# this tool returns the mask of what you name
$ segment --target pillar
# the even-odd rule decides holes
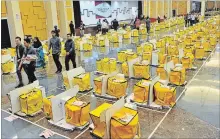
[[[159,4],[158,0],[156,2],[156,6],[155,11],[156,9],[155,13],[156,17],[155,18],[159,17],[158,16],[158,2]],[[160,16],[161,16],[161,15],[160,14]]]
[[[158,13],[158,16],[159,14],[161,18],[163,18],[165,14],[165,13],[164,9],[165,11],[164,6],[164,0],[158,0],[158,9],[157,7],[158,11],[157,9]]]
[[[191,9],[190,10],[191,7],[190,2],[191,4],[190,0],[187,0],[187,13],[190,13]]]
[[[143,15],[147,16],[147,4],[148,6],[147,0],[143,0],[142,4],[143,14]]]
[[[59,10],[63,12],[59,12],[60,15],[59,15],[61,23],[60,21],[60,35],[62,38],[66,38],[66,34],[69,33],[68,28],[67,11],[66,13],[66,1],[59,1],[58,4],[59,2],[58,6]]]
[[[165,0],[162,0],[162,15],[161,15],[163,18],[166,13],[165,12]]]
[[[19,36],[20,37],[21,37],[23,43],[24,34],[23,31],[21,18],[19,5],[19,1],[6,1],[7,11],[7,15],[9,31],[11,43],[12,48],[13,47],[15,47],[15,40],[14,42],[15,37]]]
[[[215,0],[215,9],[219,8],[218,7],[217,2],[217,0]]]
[[[173,11],[172,4],[172,0],[169,0],[170,5],[169,3],[170,9],[169,7],[170,11],[169,10],[170,13],[170,18],[174,17],[173,16],[172,9]]]
[[[204,16],[205,14],[205,0],[202,0],[201,3],[201,15]]]
[[[179,1],[177,1],[177,7],[176,14],[178,17],[179,13]]]
[[[56,2],[57,1],[45,1],[45,7],[47,18],[47,32],[49,37],[51,36],[51,32],[54,28],[55,25],[58,25],[57,15]]]
[[[167,17],[168,19],[170,15],[169,12],[169,0],[164,0],[164,12]]]
[[[147,10],[149,12],[147,12],[149,17],[151,18],[150,15],[150,4],[151,4],[150,0],[147,0],[147,8],[148,6]]]

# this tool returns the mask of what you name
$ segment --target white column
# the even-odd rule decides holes
[[[167,14],[167,18],[170,18],[170,0],[165,0],[167,4],[167,9],[166,10]]]
[[[150,14],[150,7],[151,1],[150,0],[146,0],[148,1],[148,6],[147,4],[148,10],[147,8],[148,12],[148,15],[151,19]]]
[[[160,16],[164,17],[165,13],[165,5],[164,1],[166,0],[162,0],[162,15]]]
[[[170,5],[169,3],[170,9],[169,7],[170,11],[170,16],[172,19],[173,14],[172,13],[173,8],[172,5],[172,0],[168,0],[170,1]]]
[[[68,28],[68,24],[69,24],[67,20],[66,5],[66,1],[59,1],[58,4],[59,2],[58,6],[60,11],[64,11],[59,13],[61,14],[59,15],[61,23],[60,21],[60,28],[61,32],[60,30],[60,35],[62,38],[66,38],[66,34],[69,33]]]
[[[45,1],[45,7],[47,19],[47,28],[48,36],[51,36],[51,32],[54,28],[55,25],[58,25],[57,12],[56,5],[56,1]]]
[[[21,37],[23,43],[23,41],[24,35],[23,30],[21,18],[20,12],[19,1],[6,1],[7,13],[7,19],[9,31],[10,36],[11,44],[12,47],[16,47],[14,46],[16,45],[14,40],[16,39],[14,38],[18,36]]]
[[[143,0],[142,3],[142,11],[143,15],[147,16],[147,0]]]
[[[188,14],[191,10],[190,7],[191,9],[190,2],[191,4],[190,0],[187,0],[187,12]]]
[[[155,13],[156,17],[155,18],[159,17],[158,16],[158,0],[156,0],[156,9],[155,7],[156,12]],[[160,16],[161,18],[161,15]]]
[[[205,14],[205,0],[202,0],[201,3],[201,15],[204,16]]]
[[[216,10],[218,5],[217,4],[217,0],[215,0],[215,8]]]
[[[179,2],[177,0],[177,5],[176,14],[178,17],[179,13]]]

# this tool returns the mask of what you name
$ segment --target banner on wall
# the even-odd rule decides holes
[[[111,1],[95,1],[95,9],[96,19],[103,18],[110,18],[112,16],[111,5]]]

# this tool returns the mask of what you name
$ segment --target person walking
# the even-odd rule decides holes
[[[67,41],[65,43],[65,49],[66,53],[65,62],[66,71],[70,70],[69,69],[69,62],[71,59],[73,66],[73,68],[76,68],[75,53],[75,49],[74,42],[71,37],[71,34],[67,34]]]
[[[75,29],[73,23],[73,21],[71,21],[69,25],[70,29],[70,32],[71,36],[75,36]]]
[[[97,23],[97,32],[98,34],[101,30],[101,25],[102,27],[101,23],[101,19],[99,19]]]
[[[32,83],[37,80],[37,79],[34,73],[35,72],[36,58],[36,53],[35,49],[31,46],[31,40],[27,38],[28,39],[24,39],[24,44],[26,48],[24,54],[23,58],[22,59],[22,63],[21,63],[28,77],[29,82],[28,84]]]
[[[85,25],[82,20],[80,23],[80,37],[83,37],[84,35]]]
[[[150,32],[150,24],[151,24],[149,16],[147,16],[146,21],[146,26],[148,35]]]
[[[57,37],[59,37],[60,29],[58,29],[58,28],[55,24],[54,29],[55,33]]]
[[[184,17],[185,23],[185,27],[189,26],[188,25],[188,15],[187,13]]]
[[[134,20],[133,25],[132,26],[134,30],[136,27],[136,22],[138,18],[136,17]]]
[[[189,12],[187,19],[188,17],[188,28],[191,24],[191,14]]]
[[[59,37],[57,37],[55,31],[53,31],[55,30],[51,31],[52,37],[49,41],[49,44],[48,55],[50,54],[50,50],[52,47],[52,52],[53,58],[57,68],[57,71],[54,73],[58,73],[62,72],[62,66],[59,60],[60,55],[61,51],[61,43]]]
[[[195,16],[194,12],[191,16],[191,23],[192,21],[191,25],[192,27],[195,23]]]
[[[160,19],[161,21],[160,16],[158,16],[157,21],[158,19],[158,23],[160,23]]]
[[[108,26],[107,22],[104,20],[103,19],[102,26],[102,34],[106,34]]]
[[[23,56],[25,48],[22,44],[21,42],[21,38],[20,37],[16,37],[15,39],[16,49],[17,60],[16,65],[16,70],[17,76],[19,80],[19,84],[14,88],[18,88],[21,87],[25,84],[23,84],[22,75],[21,73],[22,67],[20,69],[19,67],[21,60],[21,59]]]
[[[107,33],[109,29],[109,23],[107,19],[104,19],[105,24],[106,22],[106,27],[105,28]]]
[[[164,20],[168,19],[167,18],[165,14],[164,16]]]
[[[45,62],[43,48],[42,43],[40,41],[38,37],[35,37],[33,41],[33,46],[35,49],[36,50],[38,59],[37,58],[36,64],[37,69],[38,67],[42,67],[45,68],[46,63]]]
[[[138,31],[141,23],[140,19],[137,19],[135,23],[135,26]]]
[[[115,19],[114,19],[111,24],[114,30],[117,31],[117,30],[119,26],[119,24],[117,20]]]

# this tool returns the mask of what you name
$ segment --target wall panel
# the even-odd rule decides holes
[[[73,2],[71,0],[67,0],[66,3],[66,7],[67,21],[68,31],[70,32],[69,24],[71,20],[72,22],[73,20],[73,24],[75,22],[74,19],[73,7],[71,2]]]
[[[1,17],[7,17],[7,13],[6,2],[5,1],[1,1]]]
[[[169,4],[168,6],[169,2],[166,0],[164,3],[164,13],[166,16],[167,18],[168,16],[169,8]]]
[[[24,34],[25,35],[32,35],[32,37],[36,37],[35,36],[39,37],[40,40],[45,40],[47,39],[46,24],[46,15],[44,7],[44,5],[43,1],[19,1],[19,5],[21,14],[22,23]]]
[[[178,14],[181,15],[185,15],[187,12],[187,1],[179,1],[178,6]]]
[[[57,16],[58,24],[59,25],[57,25],[59,29],[61,24],[60,23],[60,12],[59,8],[58,4],[59,6],[59,1],[56,1]]]
[[[156,11],[157,10],[159,9],[156,9],[156,1],[150,1],[150,18],[157,18]]]
[[[162,19],[164,15],[164,11],[162,10],[164,10],[163,5],[163,1],[158,1],[158,14]]]

